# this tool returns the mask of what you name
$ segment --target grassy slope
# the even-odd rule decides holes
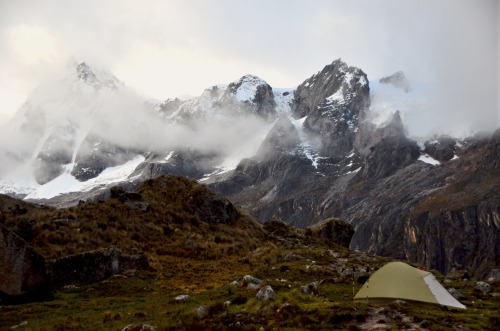
[[[394,305],[378,306],[352,302],[353,288],[351,276],[342,276],[342,271],[369,266],[372,270],[383,265],[387,260],[353,252],[293,228],[265,229],[242,211],[234,225],[209,225],[187,211],[184,201],[197,192],[203,194],[206,188],[192,181],[178,177],[167,177],[144,183],[139,189],[144,201],[150,204],[149,212],[132,209],[116,199],[94,204],[85,204],[67,209],[37,208],[24,204],[16,209],[16,201],[3,199],[0,221],[28,239],[41,254],[48,259],[106,246],[115,245],[127,253],[145,252],[153,269],[139,271],[138,276],[114,277],[97,284],[57,289],[54,301],[13,306],[0,306],[0,331],[27,320],[22,330],[120,330],[130,324],[137,325],[144,323],[155,326],[157,330],[183,329],[187,330],[264,329],[294,330],[373,329],[376,325],[399,329],[406,327],[423,327],[436,330],[445,330],[460,325],[476,330],[487,329],[499,321],[498,309],[499,301],[472,293],[472,285],[454,281],[445,286],[457,288],[467,296],[469,309],[463,312]],[[245,274],[256,276],[273,287],[278,297],[272,302],[260,302],[255,299],[255,291],[230,283],[235,280],[240,281]],[[321,281],[319,297],[300,294],[300,287],[313,281]],[[190,294],[191,300],[186,303],[175,303],[174,298],[180,294]],[[285,257],[288,252],[302,255],[305,259],[286,262]],[[196,315],[196,309],[203,304],[208,309],[204,318]],[[69,225],[64,222],[53,222],[57,219],[69,219]],[[354,283],[354,292],[362,285]],[[227,301],[233,301],[231,305],[223,305]]]

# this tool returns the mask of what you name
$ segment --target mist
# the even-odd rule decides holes
[[[260,76],[274,87],[294,87],[338,57],[366,72],[372,82],[400,70],[404,71],[410,82],[411,93],[417,94],[417,102],[409,102],[402,106],[390,105],[373,110],[389,113],[399,110],[410,136],[418,137],[440,134],[463,136],[479,131],[490,131],[500,126],[500,59],[500,3],[494,0],[419,0],[357,0],[349,1],[319,0],[312,3],[260,0],[251,2],[222,0],[190,1],[150,1],[147,6],[133,1],[88,1],[84,3],[57,1],[46,3],[26,0],[2,3],[0,13],[0,119],[10,123],[0,129],[0,174],[33,157],[44,134],[38,126],[43,122],[49,126],[63,118],[76,123],[75,143],[79,143],[88,132],[128,149],[150,149],[161,153],[189,146],[229,157],[233,155],[252,156],[270,124],[252,116],[225,123],[214,120],[172,124],[166,123],[153,111],[144,111],[145,96],[161,99],[185,95],[200,95],[206,87],[222,82],[229,82],[247,73]],[[41,82],[50,81],[64,64],[74,59],[90,62],[111,71],[126,82],[126,88],[108,95],[101,91],[81,90],[71,107],[53,100],[55,93],[37,87]],[[25,112],[33,114],[44,112],[45,116],[21,127]],[[34,97],[38,104],[50,103],[50,109],[37,109],[22,103]]]
[[[187,120],[165,119],[152,101],[126,85],[111,74],[100,70],[95,70],[102,81],[112,78],[116,80],[112,87],[93,87],[76,76],[74,64],[58,71],[62,76],[42,84],[35,89],[13,119],[0,132],[0,159],[0,178],[6,178],[12,175],[25,176],[35,170],[38,178],[45,178],[52,169],[39,168],[40,163],[55,161],[59,164],[73,164],[83,157],[91,154],[97,145],[104,144],[116,150],[115,164],[122,164],[138,154],[151,153],[165,156],[173,151],[192,150],[207,154],[215,155],[221,162],[220,167],[235,167],[242,158],[253,156],[267,133],[274,123],[249,113],[242,113],[230,108],[216,110],[203,116],[195,116]]]

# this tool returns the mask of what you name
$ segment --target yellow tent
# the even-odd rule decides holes
[[[369,302],[385,302],[398,299],[403,300],[450,307],[453,308],[466,309],[466,307],[453,297],[435,278],[430,272],[420,270],[402,262],[390,262],[375,272],[356,294],[353,300],[365,300]]]

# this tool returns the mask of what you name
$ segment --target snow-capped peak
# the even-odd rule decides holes
[[[112,89],[116,89],[122,84],[114,75],[109,72],[102,70],[94,70],[85,62],[76,65],[76,74],[79,80],[83,81],[89,85],[94,87],[98,89],[103,87]]]
[[[253,102],[255,98],[259,86],[269,86],[265,81],[258,77],[248,74],[239,79],[238,81],[231,84],[229,86],[233,95],[234,95],[237,101],[242,102]]]

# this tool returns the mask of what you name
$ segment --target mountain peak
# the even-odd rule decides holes
[[[76,73],[78,80],[82,81],[89,85],[95,87],[93,88],[99,89],[103,87],[113,89],[117,89],[123,83],[116,78],[113,74],[107,71],[101,70],[93,70],[86,62],[82,62],[76,65]]]
[[[79,64],[78,64],[76,68],[78,78],[92,85],[96,83],[98,81],[96,76],[95,74],[89,66],[84,62],[83,62]]]

